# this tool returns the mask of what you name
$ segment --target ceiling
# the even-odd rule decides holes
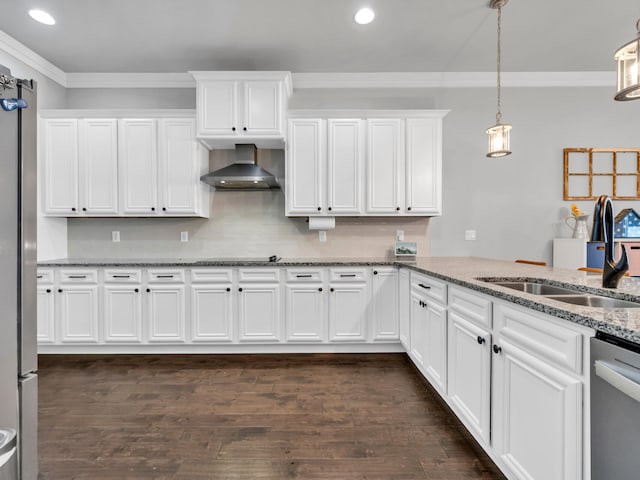
[[[189,70],[286,70],[294,72],[495,72],[497,11],[488,8],[488,0],[83,0],[2,0],[0,29],[65,72],[103,73],[108,72],[185,72]],[[640,3],[636,0],[616,0],[615,4],[600,0],[511,0],[503,9],[503,71],[522,72],[590,72],[615,70],[612,52],[635,36],[635,23],[640,14]],[[26,13],[31,8],[45,9],[57,19],[57,25],[49,27],[34,22]],[[375,22],[365,26],[355,24],[352,19],[356,10],[365,4],[376,11]]]

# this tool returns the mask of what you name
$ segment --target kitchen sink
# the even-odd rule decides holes
[[[553,285],[547,283],[527,280],[496,280],[488,278],[478,278],[478,280],[484,281],[499,286],[508,288],[535,295],[539,295],[551,299],[575,305],[600,308],[640,308],[640,303],[622,299],[580,291],[569,287],[564,287]]]

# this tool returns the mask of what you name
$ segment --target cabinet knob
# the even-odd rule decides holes
[[[373,272],[374,275],[377,275],[378,273],[377,269],[376,271],[375,269]]]
[[[330,292],[334,292],[334,288],[330,288]]]
[[[151,207],[151,211],[155,211],[155,207]]]
[[[61,293],[64,291],[62,289],[58,289],[58,292]]]
[[[147,293],[150,293],[151,291],[148,287],[146,290]]]
[[[319,292],[322,292],[323,290],[322,286],[321,288],[320,286],[318,289]]]
[[[413,209],[410,207],[408,207],[407,210],[410,211]]]
[[[137,293],[139,292],[139,289],[137,288],[133,291]]]
[[[86,212],[88,210],[86,209],[88,208],[84,207],[83,206],[82,211]]]
[[[321,207],[317,207],[317,210],[320,211],[323,209]]]
[[[167,210],[166,207],[162,207],[162,210],[165,211]]]
[[[396,211],[400,211],[400,207],[396,207]]]
[[[478,336],[477,339],[478,344],[482,345],[483,344],[487,341],[486,340],[484,337],[480,336]]]
[[[328,207],[328,211],[332,211],[332,207]]]
[[[243,127],[243,131],[247,131],[247,127]]]
[[[227,292],[230,292],[231,290],[230,286],[229,288],[228,286],[226,289]]]
[[[77,208],[73,207],[70,209],[74,212],[77,210],[75,209]]]
[[[495,344],[493,346],[493,351],[496,355],[497,354],[501,353],[502,349],[501,347]]]
[[[243,291],[243,288],[239,288],[238,291],[241,292]]]
[[[234,131],[236,131],[236,127],[232,127],[232,131],[236,132]]]
[[[51,289],[46,289],[46,293],[51,293]]]

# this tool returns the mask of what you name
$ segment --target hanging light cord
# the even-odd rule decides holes
[[[501,124],[501,9],[501,5],[498,8],[497,37],[497,103],[496,124]]]

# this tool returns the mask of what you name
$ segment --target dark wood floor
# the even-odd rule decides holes
[[[40,356],[39,439],[41,480],[236,479],[367,479],[371,480],[410,479],[505,479],[491,462],[469,439],[465,431],[420,377],[404,354],[348,355],[339,354],[315,355],[198,355]]]

